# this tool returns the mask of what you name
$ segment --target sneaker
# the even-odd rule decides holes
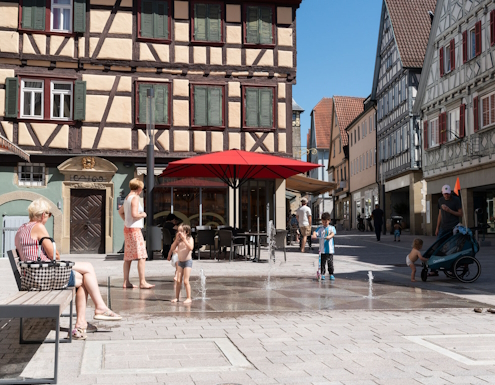
[[[325,275],[321,275],[321,280],[325,280]]]
[[[332,275],[330,275],[330,280],[335,280],[335,277]]]

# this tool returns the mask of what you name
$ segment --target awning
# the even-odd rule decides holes
[[[5,150],[15,154],[27,161],[30,162],[30,155],[1,135],[0,136],[0,150]]]
[[[309,193],[315,195],[323,194],[336,188],[338,184],[333,182],[326,182],[304,176],[303,174],[298,174],[291,177],[286,180],[286,189],[296,191],[303,193]]]

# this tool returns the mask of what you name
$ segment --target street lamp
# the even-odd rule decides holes
[[[155,125],[154,112],[154,89],[152,85],[147,91],[146,108],[147,113],[146,120],[147,133],[149,140],[147,147],[147,161],[146,206],[146,245],[149,260],[153,260],[152,237],[153,211],[153,199],[154,177],[154,129]]]

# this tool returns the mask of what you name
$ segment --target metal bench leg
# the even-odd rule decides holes
[[[55,352],[54,373],[54,381],[55,385],[57,383],[58,369],[58,359],[59,355],[58,353],[59,347],[59,343],[60,337],[59,339],[60,329],[60,319],[58,316],[56,319],[56,326],[55,347]],[[70,340],[72,340],[72,328],[70,331]],[[72,301],[71,304],[72,306]]]

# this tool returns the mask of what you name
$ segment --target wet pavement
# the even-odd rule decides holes
[[[158,286],[151,290],[122,289],[122,255],[97,255],[67,256],[69,260],[92,262],[95,267],[104,299],[124,318],[118,322],[97,322],[100,332],[89,334],[87,340],[60,345],[59,384],[247,384],[328,384],[332,385],[495,384],[495,314],[487,313],[486,308],[495,307],[495,258],[495,246],[482,248],[477,256],[482,266],[482,274],[475,283],[461,283],[442,274],[422,282],[417,271],[416,282],[410,282],[410,270],[404,263],[414,237],[403,233],[400,243],[394,243],[392,236],[385,236],[378,243],[370,233],[342,232],[337,237],[335,261],[335,281],[318,281],[314,279],[318,258],[316,248],[300,254],[295,245],[289,248],[286,263],[281,252],[276,252],[276,265],[249,262],[240,257],[232,262],[203,259],[194,262],[191,279],[193,301],[191,305],[172,304],[174,270],[168,261],[159,260],[147,261],[147,279]],[[0,319],[0,378],[52,376],[53,344],[18,345],[19,320]],[[14,294],[17,290],[8,262],[0,259],[1,300]],[[39,319],[26,322],[26,337],[52,336],[51,321]],[[201,299],[200,270],[206,275],[206,300]],[[131,268],[131,278],[137,284],[137,272],[135,264]],[[422,237],[425,241],[425,249],[434,242],[434,237]],[[373,271],[374,279],[370,298],[369,271]],[[86,316],[91,322],[93,309],[90,301]],[[472,312],[478,306],[485,310],[480,314]],[[62,318],[63,327],[68,325],[68,318]],[[267,250],[261,256],[267,261]]]
[[[157,286],[151,291],[122,289],[118,279],[116,286],[112,286],[110,290],[112,309],[123,315],[171,315],[176,316],[193,313],[197,316],[211,316],[220,317],[224,312],[228,315],[257,312],[297,312],[325,310],[410,310],[419,309],[487,307],[484,303],[462,298],[441,292],[403,285],[399,286],[378,280],[373,282],[370,295],[370,284],[365,280],[353,280],[341,278],[334,281],[326,280],[319,282],[313,278],[275,277],[268,282],[266,277],[217,277],[207,278],[206,283],[207,288],[204,300],[200,291],[201,285],[199,277],[192,277],[191,283],[193,303],[184,305],[185,289],[181,291],[180,303],[169,302],[174,296],[174,285],[171,279],[165,282],[161,279],[153,278],[148,281]]]

